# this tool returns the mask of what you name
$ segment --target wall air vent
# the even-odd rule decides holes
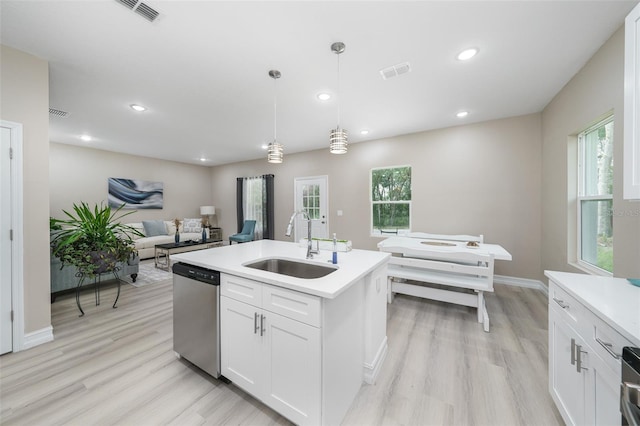
[[[49,108],[49,114],[52,116],[63,118],[67,118],[69,114],[68,112],[53,108]]]
[[[384,80],[404,74],[408,73],[412,70],[409,62],[405,62],[388,67],[379,71],[381,75]]]
[[[159,12],[152,8],[148,5],[138,0],[115,0],[119,3],[132,10],[149,21],[152,22],[159,16]]]
[[[146,19],[152,22],[158,17],[159,13],[155,10],[144,3],[140,3],[136,9],[135,8],[135,12],[142,16]]]

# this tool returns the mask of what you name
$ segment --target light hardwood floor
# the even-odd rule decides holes
[[[116,286],[103,289],[101,306],[94,307],[91,290],[82,295],[85,317],[79,318],[73,295],[62,296],[51,306],[55,340],[29,350],[0,356],[0,424],[5,425],[158,425],[237,424],[252,425],[289,424],[286,420],[234,386],[221,383],[176,356],[172,349],[172,286],[170,280],[138,288],[123,284],[118,309],[111,308]],[[543,294],[535,290],[497,285],[495,293],[486,297],[491,320],[491,333],[484,333],[475,312],[469,308],[399,295],[388,309],[388,355],[376,384],[363,386],[343,423],[349,425],[554,425],[563,423],[548,393],[547,366],[547,300]]]

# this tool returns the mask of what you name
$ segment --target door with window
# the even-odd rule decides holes
[[[305,177],[295,178],[295,199],[294,201],[295,211],[306,211],[311,220],[312,226],[312,238],[329,238],[328,209],[328,197],[327,193],[328,183],[328,176],[317,176],[313,177]],[[306,221],[302,215],[297,215],[295,220],[294,233],[294,241],[298,242],[301,239],[307,237],[307,225]]]

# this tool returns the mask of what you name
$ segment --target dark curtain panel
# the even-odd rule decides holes
[[[244,188],[245,186],[245,180],[254,178],[237,178],[237,198],[236,202],[237,208],[237,221],[238,233],[241,232],[245,218],[250,219],[256,219],[258,223],[262,224],[262,228],[260,234],[262,239],[274,239],[275,234],[274,231],[274,175],[262,175],[261,180],[262,191],[261,203],[258,213],[255,213],[255,208],[253,215],[260,215],[257,217],[249,217],[244,210],[245,200]]]
[[[244,223],[243,204],[243,182],[244,178],[237,178],[237,200],[236,204],[237,210],[237,233],[241,232]]]
[[[265,224],[264,233],[264,238],[273,240],[275,235],[274,228],[274,175],[263,175],[264,181],[266,197],[266,203],[264,211],[264,219],[263,223]]]

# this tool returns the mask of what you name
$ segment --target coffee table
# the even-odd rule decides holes
[[[159,244],[155,246],[155,267],[163,270],[171,271],[171,262],[170,255],[174,254],[187,252],[217,247],[222,245],[222,241],[193,242],[189,241],[184,241],[186,242]]]

